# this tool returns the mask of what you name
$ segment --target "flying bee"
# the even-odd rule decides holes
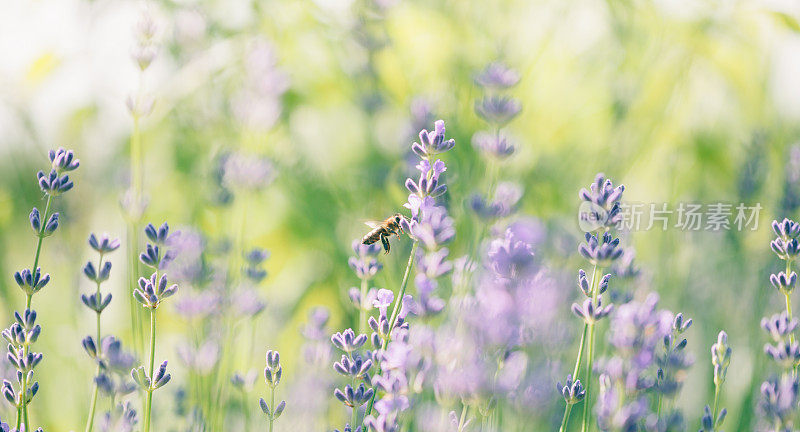
[[[389,238],[393,235],[401,236],[399,234],[404,234],[404,230],[402,229],[401,222],[407,219],[402,214],[397,213],[381,222],[367,222],[365,223],[373,229],[363,237],[362,244],[369,245],[374,243],[380,240],[387,255],[390,251],[390,245]]]

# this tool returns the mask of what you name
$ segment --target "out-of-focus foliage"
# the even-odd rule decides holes
[[[61,145],[76,150],[82,162],[72,194],[60,201],[62,231],[49,241],[41,260],[54,279],[36,300],[43,331],[37,346],[46,356],[37,373],[42,386],[33,416],[47,430],[77,430],[85,419],[92,373],[79,342],[93,330],[93,318],[80,303],[79,293],[92,289],[81,276],[82,263],[91,256],[85,240],[89,232],[109,231],[125,241],[126,227],[120,203],[129,185],[132,122],[124,103],[129,95],[148,95],[155,101],[152,114],[140,120],[147,222],[168,220],[175,229],[201,233],[210,249],[239,246],[269,248],[268,279],[256,286],[268,305],[236,349],[244,350],[234,368],[243,371],[262,369],[265,347],[280,348],[285,382],[300,382],[311,373],[303,363],[301,330],[313,306],[326,305],[331,311],[329,330],[354,326],[357,320],[345,293],[358,282],[347,265],[351,241],[365,234],[364,220],[384,218],[401,209],[407,194],[402,183],[414,168],[408,148],[418,131],[442,117],[457,145],[447,156],[447,205],[458,226],[452,256],[470,252],[472,237],[482,228],[468,210],[467,199],[498,173],[525,186],[519,212],[539,218],[547,229],[547,242],[536,252],[559,273],[566,296],[559,308],[566,318],[575,291],[571,276],[578,265],[577,191],[602,170],[627,186],[626,201],[648,203],[715,202],[762,204],[758,231],[694,232],[652,230],[628,235],[643,273],[640,283],[661,296],[661,304],[696,320],[688,348],[702,358],[692,369],[679,402],[693,429],[714,389],[706,351],[723,327],[736,350],[726,385],[727,430],[751,430],[763,358],[759,318],[778,304],[766,277],[778,264],[769,255],[768,220],[798,216],[797,152],[789,149],[800,137],[800,9],[791,2],[548,1],[272,0],[225,0],[114,2],[103,0],[44,1],[0,4],[0,276],[0,321],[6,323],[25,300],[10,275],[29,264],[35,245],[28,230],[27,212],[42,200],[33,175],[46,165],[46,151]],[[488,165],[470,143],[473,133],[485,127],[472,108],[480,93],[473,77],[488,63],[500,60],[521,72],[521,81],[512,91],[524,109],[508,130],[518,151],[510,161]],[[125,257],[113,256],[115,272],[105,286],[115,298],[105,315],[108,331],[130,341]],[[233,155],[272,161],[275,182],[263,189],[231,191],[224,174],[254,168],[246,164],[225,166]],[[135,43],[132,28],[143,11],[157,22],[157,57],[141,77],[130,55]],[[343,423],[344,414],[332,409],[320,425],[305,422],[301,403],[285,395],[288,405],[280,427],[289,430],[329,430]],[[192,325],[170,312],[160,320],[159,358],[177,358],[174,347]],[[395,290],[404,268],[409,242],[397,240],[375,285]],[[164,430],[186,430],[189,422],[176,403],[178,384],[159,394]],[[561,419],[555,391],[552,404],[531,421],[547,431]],[[573,360],[574,339],[557,352],[540,355],[564,366]],[[322,386],[319,395],[294,395],[307,400],[333,396]],[[3,404],[0,418],[13,418],[13,411]],[[263,92],[277,95],[273,107]]]

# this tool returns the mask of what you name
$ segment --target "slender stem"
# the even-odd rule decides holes
[[[142,216],[143,166],[143,154],[141,132],[138,113],[132,113],[133,127],[130,140],[130,158],[131,186],[129,207],[127,216],[128,228],[128,244],[127,251],[128,255],[129,293],[128,297],[131,316],[131,326],[133,343],[137,354],[142,355],[144,340],[141,311],[137,306],[132,294],[136,286],[139,273],[138,262],[138,253],[139,241],[138,226]],[[141,92],[141,76],[140,78],[139,92]]]
[[[17,416],[15,429],[19,430],[21,426],[21,422],[22,418],[21,408],[18,407],[17,410]]]
[[[581,368],[585,343],[589,329],[589,325],[585,323],[580,342],[575,365],[572,376],[572,380],[577,380]],[[590,291],[593,296],[599,283],[598,275],[601,273],[596,265],[594,265],[592,273],[592,278],[590,284]],[[569,418],[572,408],[570,404],[566,404],[564,414],[564,419],[562,423],[562,427],[558,430],[561,432],[565,432],[565,428]]]
[[[45,230],[49,215],[49,211],[52,199],[52,196],[48,194],[43,214],[41,221],[40,229],[38,234],[37,247],[34,259],[33,267],[31,268],[31,272],[35,273],[38,267],[44,235],[44,230]],[[28,294],[26,297],[26,309],[30,310],[31,308],[32,294]]]
[[[365,332],[367,324],[366,309],[367,306],[364,303],[367,295],[368,287],[368,280],[364,276],[361,280],[360,298],[359,313],[359,334],[363,334]]]
[[[416,239],[412,244],[412,246],[407,264],[401,284],[400,290],[396,298],[390,320],[390,333],[396,323],[397,318],[402,302],[403,298],[405,295],[410,273],[413,267],[415,254],[419,242]]]
[[[575,365],[572,376],[573,380],[578,379],[578,375],[580,371],[585,343],[588,330],[588,325],[584,323],[584,327],[579,345],[579,347]]]
[[[468,409],[468,404],[467,404],[462,401],[462,409],[461,413],[457,430],[457,432],[463,432],[464,424],[465,426],[466,417]]]
[[[584,399],[583,415],[582,432],[587,432],[590,428],[590,417],[591,419],[590,410],[591,403],[590,396],[590,391],[592,380],[592,375],[593,371],[592,369],[594,352],[595,330],[595,323],[590,323],[588,327],[589,336],[587,372],[587,378],[585,384],[586,393]]]
[[[269,425],[269,432],[273,432],[273,427],[275,411],[276,406],[275,405],[275,387],[271,385],[271,409],[272,411],[270,416]],[[356,408],[354,408],[354,413],[356,412]]]
[[[156,310],[151,308],[150,313],[150,350],[149,377],[151,381],[150,388],[147,389],[144,424],[145,432],[150,432],[152,401],[152,384],[154,368],[155,338],[156,328]]]
[[[93,423],[96,409],[98,394],[98,385],[96,380],[93,380],[93,392],[91,401],[90,410],[87,420],[85,431],[90,432],[93,430]],[[101,314],[98,310],[96,313],[96,341],[98,353],[102,355],[101,330]],[[100,282],[96,282],[96,297],[98,302],[100,302],[101,298]],[[103,266],[103,255],[101,252],[100,255],[97,270],[99,273]],[[95,378],[99,377],[100,371],[100,365],[98,364],[96,369]]]
[[[720,386],[715,386],[715,392],[713,408],[713,416],[712,421],[714,425],[714,430],[716,427],[716,421],[718,414],[718,405],[721,387],[720,389]]]
[[[26,431],[30,431],[30,426],[27,405],[26,401],[27,397],[27,374],[23,373],[22,376],[22,386],[23,390],[22,397],[23,404],[22,408],[23,416],[23,421]]]
[[[588,325],[588,335],[589,343],[588,348],[587,377],[584,385],[586,393],[584,399],[583,415],[582,432],[586,432],[590,429],[591,413],[591,404],[590,391],[592,383],[593,366],[595,342],[595,329],[596,323],[592,320]],[[603,270],[595,266],[591,287],[592,293],[592,302],[596,305],[600,296],[599,289],[599,277]]]
[[[91,401],[90,410],[87,420],[85,431],[90,432],[93,430],[93,423],[95,415],[96,408],[98,396],[98,386],[95,380],[93,387],[93,392]],[[100,367],[98,363],[95,375],[95,377],[99,376],[100,371]]]
[[[50,206],[52,201],[52,195],[48,194],[38,235],[37,246],[33,265],[31,269],[31,273],[35,273],[38,267],[44,235],[44,231],[48,220]],[[30,430],[28,416],[28,406],[26,398],[27,390],[27,380],[25,374],[23,374],[21,393],[22,397],[22,405],[21,409],[24,420],[25,430]],[[30,294],[26,294],[26,310],[30,310],[32,301],[32,293]],[[28,345],[26,344],[24,348],[24,351],[27,356],[28,353]]]
[[[396,321],[402,299],[405,294],[410,273],[414,263],[414,258],[418,244],[418,240],[414,240],[401,284],[400,290],[396,299],[390,320],[389,335],[382,341],[381,350],[384,351],[387,347],[391,337],[391,332],[396,324]],[[364,417],[370,415],[375,401],[377,392],[374,392],[367,406]],[[381,371],[380,365],[379,364],[375,376],[380,375]],[[351,425],[355,431],[358,428],[354,425]]]
[[[559,431],[566,431],[568,421],[572,407],[572,404],[567,403],[561,424]]]
[[[785,297],[786,311],[790,322],[792,319],[792,308],[791,301],[790,292],[784,292]],[[788,280],[791,272],[791,265],[792,261],[787,259],[786,262],[786,268],[785,273]],[[796,363],[792,368],[792,376],[796,377],[798,369]],[[795,339],[794,332],[790,332],[790,343],[794,343]]]

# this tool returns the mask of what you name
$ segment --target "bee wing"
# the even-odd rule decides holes
[[[364,221],[365,225],[366,225],[372,229],[374,229],[381,225],[382,223],[381,221],[367,220],[368,221]]]

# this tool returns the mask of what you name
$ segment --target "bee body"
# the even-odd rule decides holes
[[[406,218],[401,214],[398,213],[381,222],[376,224],[372,230],[363,237],[362,242],[363,244],[368,245],[372,244],[380,240],[384,249],[386,254],[388,254],[390,250],[389,238],[393,235],[399,235],[404,233],[400,223]]]

